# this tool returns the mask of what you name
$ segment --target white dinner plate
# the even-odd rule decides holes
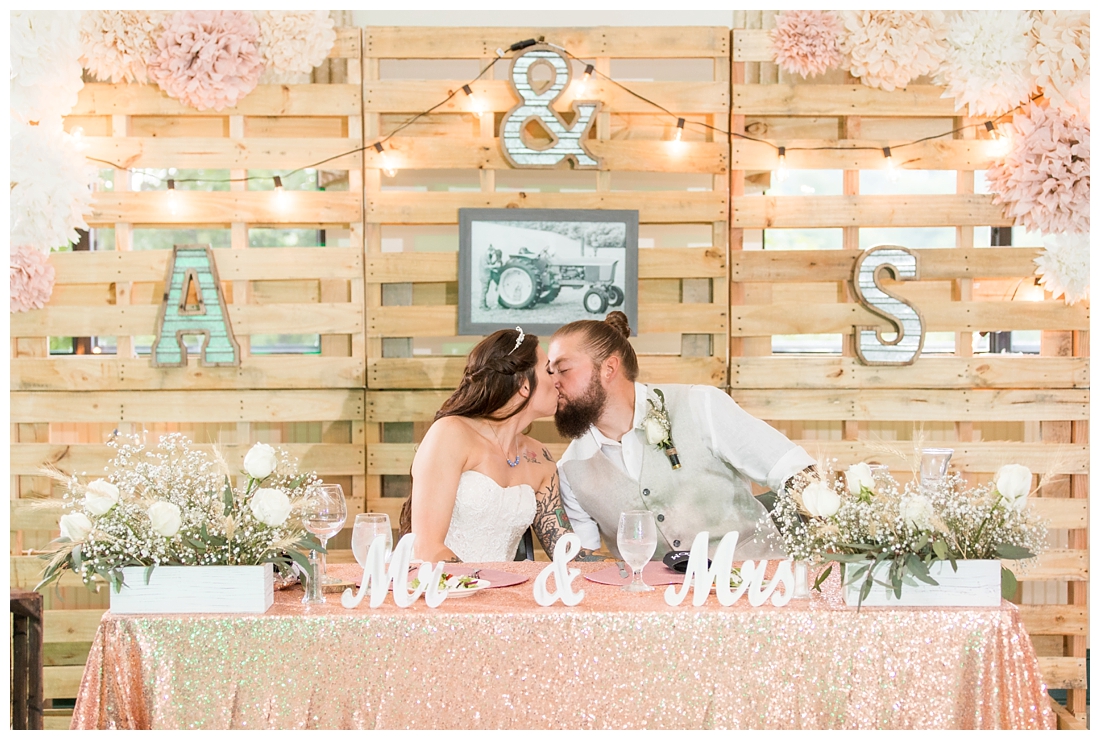
[[[456,588],[448,589],[447,594],[447,599],[465,597],[484,590],[488,589],[491,585],[489,581],[484,579],[477,579],[472,586],[464,588]]]

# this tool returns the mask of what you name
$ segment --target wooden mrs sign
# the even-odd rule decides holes
[[[240,350],[232,330],[212,251],[209,245],[175,245],[168,265],[165,283],[165,290],[158,316],[155,340],[152,349],[152,364],[157,367],[185,367],[187,363],[187,351],[184,341],[184,336],[204,336],[200,351],[200,364],[204,366],[240,366]]]

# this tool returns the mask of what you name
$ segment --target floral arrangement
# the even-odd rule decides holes
[[[259,27],[259,47],[264,61],[268,67],[265,77],[277,82],[309,73],[326,59],[335,42],[334,21],[329,12],[324,10],[309,11],[257,11],[256,16]]]
[[[784,10],[775,17],[775,27],[770,33],[776,63],[785,71],[792,74],[800,74],[803,78],[820,74],[839,65],[842,59],[837,41],[843,28],[839,17],[831,11],[809,10]]]
[[[664,395],[661,390],[654,388],[653,393],[656,398],[647,398],[647,412],[641,421],[640,426],[644,433],[648,444],[656,446],[665,452],[674,470],[681,467],[676,448],[671,435],[671,424],[667,411]]]
[[[1037,265],[1036,273],[1040,276],[1039,282],[1056,298],[1063,296],[1066,303],[1071,305],[1088,298],[1090,286],[1090,267],[1089,234],[1075,234],[1047,235],[1043,236],[1044,252],[1034,260]]]
[[[65,513],[60,517],[61,536],[43,557],[49,559],[39,589],[58,579],[66,569],[78,573],[91,589],[96,574],[119,590],[124,582],[122,567],[146,566],[146,578],[157,565],[254,565],[272,563],[282,577],[289,576],[293,562],[308,572],[309,564],[299,549],[323,550],[314,537],[305,531],[295,511],[302,505],[307,487],[318,480],[313,473],[299,474],[288,456],[263,443],[253,446],[244,459],[245,487],[233,487],[228,467],[218,455],[214,461],[179,434],[167,434],[150,450],[137,435],[108,443],[117,450],[107,477],[86,483],[51,470],[47,473],[66,484],[69,490],[60,504]]]
[[[161,34],[164,21],[168,14],[162,11],[126,10],[85,11],[80,27],[82,63],[97,79],[114,83],[135,82],[145,83],[148,79],[146,65],[157,49],[157,37]]]
[[[57,121],[71,111],[83,86],[80,58],[80,11],[10,11],[10,109],[14,118],[22,122]]]
[[[219,110],[233,106],[256,87],[265,64],[257,47],[259,30],[253,15],[246,11],[178,11],[165,21],[163,33],[157,38],[157,48],[147,65],[148,75],[168,95],[198,110],[214,109]]]
[[[1068,104],[1084,114],[1088,115],[1088,99],[1090,91],[1090,19],[1088,10],[1045,10],[1037,13],[1032,28],[1032,42],[1028,58],[1037,85],[1043,89],[1044,95],[1056,105]]]
[[[1006,465],[997,473],[994,483],[969,488],[956,472],[933,484],[908,483],[903,489],[887,472],[874,473],[865,462],[849,467],[842,478],[828,475],[828,468],[801,488],[788,488],[778,496],[773,514],[790,556],[796,560],[858,564],[853,577],[861,580],[860,603],[877,581],[900,597],[903,581],[908,577],[935,585],[928,568],[933,562],[981,559],[1025,559],[1034,557],[1045,547],[1046,527],[1024,510],[1033,484],[1030,470],[1023,465]],[[1010,595],[1016,591],[1016,580],[1011,571],[1002,568],[1002,592]],[[880,565],[889,563],[888,584],[873,578]],[[833,570],[831,563],[818,577],[815,587],[819,587]]]
[[[34,247],[44,253],[78,239],[77,229],[87,228],[83,215],[91,211],[92,185],[96,177],[96,170],[88,164],[73,137],[64,131],[59,116],[53,122],[29,125],[12,119],[10,147],[10,245]]]
[[[987,170],[986,179],[990,189],[995,194],[994,202],[1007,205],[1006,215],[1013,218],[1015,224],[1047,234],[1088,232],[1090,227],[1090,127],[1087,119],[1066,108],[1032,103],[1015,115],[1012,122],[1005,126],[1011,140],[1011,148],[1005,158]]]
[[[840,39],[840,49],[850,73],[866,85],[888,91],[904,87],[915,78],[932,73],[939,67],[947,50],[944,40],[946,29],[944,12],[938,11],[908,11],[900,10],[866,11],[840,11],[845,30]]]
[[[12,313],[41,308],[49,301],[54,283],[55,271],[46,254],[35,248],[24,245],[12,251],[10,255],[10,309]]]
[[[1028,13],[1016,10],[962,10],[949,20],[946,37],[947,49],[943,63],[936,74],[935,81],[946,88],[943,97],[954,97],[957,110],[968,108],[969,116],[991,116],[1009,111],[1028,99],[1034,87],[1034,80],[1028,58],[1032,20]]]

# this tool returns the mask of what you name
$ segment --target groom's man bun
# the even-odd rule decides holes
[[[552,339],[569,336],[579,336],[581,340],[581,347],[598,369],[610,355],[618,355],[621,359],[623,374],[630,381],[636,380],[638,373],[638,363],[636,353],[629,341],[630,331],[628,317],[621,311],[612,311],[603,321],[589,320],[580,320],[564,325],[555,332]]]

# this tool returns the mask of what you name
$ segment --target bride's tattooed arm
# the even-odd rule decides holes
[[[561,499],[557,476],[554,472],[546,486],[540,489],[536,495],[536,513],[532,528],[547,554],[553,558],[554,548],[559,538],[565,534],[573,531]],[[594,554],[592,550],[582,548],[574,560],[581,561],[606,561],[606,557]],[[544,450],[547,459],[553,461],[549,454]]]

